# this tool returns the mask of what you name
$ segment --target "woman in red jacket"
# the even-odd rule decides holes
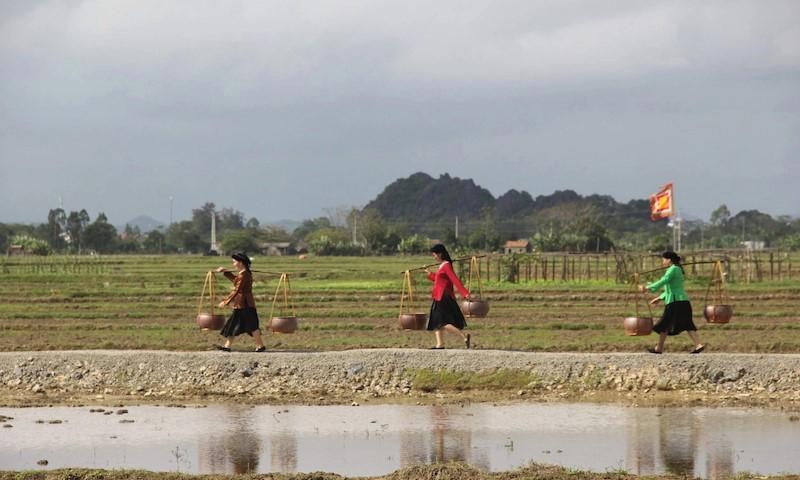
[[[433,256],[440,264],[438,269],[434,274],[426,269],[429,280],[433,281],[432,298],[433,299],[426,329],[435,333],[436,346],[431,349],[444,349],[442,330],[446,330],[461,336],[466,348],[471,348],[471,334],[464,334],[462,330],[466,327],[466,321],[455,299],[454,286],[458,289],[463,298],[468,299],[471,293],[465,288],[453,269],[452,260],[444,245],[436,244],[431,249]]]

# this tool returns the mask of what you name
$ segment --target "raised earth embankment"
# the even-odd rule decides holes
[[[776,405],[800,408],[800,355],[792,354],[679,353],[656,355],[645,353],[540,353],[486,350],[365,349],[344,351],[251,353],[143,351],[48,351],[0,353],[0,405],[82,405],[104,403],[139,403],[162,404],[187,403],[332,404],[471,401],[611,401],[638,404],[701,403],[709,405]]]

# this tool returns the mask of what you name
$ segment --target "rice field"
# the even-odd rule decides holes
[[[231,285],[222,275],[215,275],[216,286],[215,299],[209,296],[208,273],[219,266],[231,267],[229,257],[169,256],[6,257],[0,264],[0,346],[4,351],[91,349],[152,349],[191,351],[212,349],[221,339],[217,332],[198,329],[195,319],[199,312],[230,313],[215,306]],[[411,273],[411,299],[403,272],[431,263],[429,256],[403,257],[293,257],[260,257],[253,260],[256,300],[269,349],[313,351],[395,347],[426,348],[433,344],[432,333],[400,329],[398,319],[403,295],[403,311],[425,312],[429,307],[430,284],[419,269]],[[621,321],[631,315],[659,317],[661,305],[649,312],[643,296],[634,294],[632,285],[603,280],[569,281],[558,280],[509,282],[476,278],[467,274],[468,262],[457,269],[471,290],[490,302],[490,313],[484,318],[467,318],[476,348],[533,351],[640,351],[655,342],[656,336],[627,336]],[[708,277],[696,276],[686,286],[692,299],[701,340],[710,344],[710,351],[800,353],[800,285],[790,280],[726,284],[725,292],[735,312],[730,324],[707,324],[701,314],[709,287]],[[292,334],[268,333],[271,317],[293,315],[300,318],[298,330]],[[667,341],[667,350],[689,350],[690,340],[683,334]],[[234,348],[251,349],[252,341],[247,336],[234,342]],[[446,337],[450,348],[461,347],[458,337]],[[283,272],[289,282],[279,282]]]

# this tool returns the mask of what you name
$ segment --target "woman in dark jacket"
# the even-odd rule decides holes
[[[256,352],[265,352],[265,348],[259,326],[259,320],[252,291],[253,279],[250,269],[251,260],[243,253],[236,253],[232,255],[234,269],[238,272],[235,274],[222,267],[217,268],[217,272],[223,273],[225,277],[233,282],[233,288],[230,294],[220,302],[219,306],[224,307],[233,303],[233,312],[220,332],[225,339],[225,344],[216,346],[218,349],[227,352],[231,351],[231,343],[236,336],[245,333],[254,337],[256,344]]]
[[[470,297],[470,292],[465,288],[453,269],[452,260],[444,245],[436,244],[431,249],[433,256],[440,265],[435,273],[426,270],[429,280],[434,282],[432,290],[432,304],[427,326],[427,330],[435,332],[436,344],[432,349],[444,349],[442,334],[443,329],[461,336],[467,349],[471,347],[471,334],[464,334],[462,330],[466,327],[466,321],[455,299],[454,285],[466,300]]]

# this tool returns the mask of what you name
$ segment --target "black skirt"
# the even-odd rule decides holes
[[[242,309],[235,309],[221,330],[220,334],[225,337],[234,337],[245,333],[252,336],[253,331],[259,330],[259,319],[256,308],[251,307],[247,307]]]
[[[459,329],[463,329],[467,326],[465,318],[460,308],[454,298],[448,295],[444,295],[441,301],[434,300],[432,303],[426,329],[430,331],[437,330],[448,324],[453,325]]]
[[[657,323],[653,326],[653,330],[658,333],[668,333],[668,335],[676,335],[686,331],[696,331],[697,329],[692,318],[693,314],[691,304],[687,299],[683,301],[676,301],[666,305],[662,316]]]

